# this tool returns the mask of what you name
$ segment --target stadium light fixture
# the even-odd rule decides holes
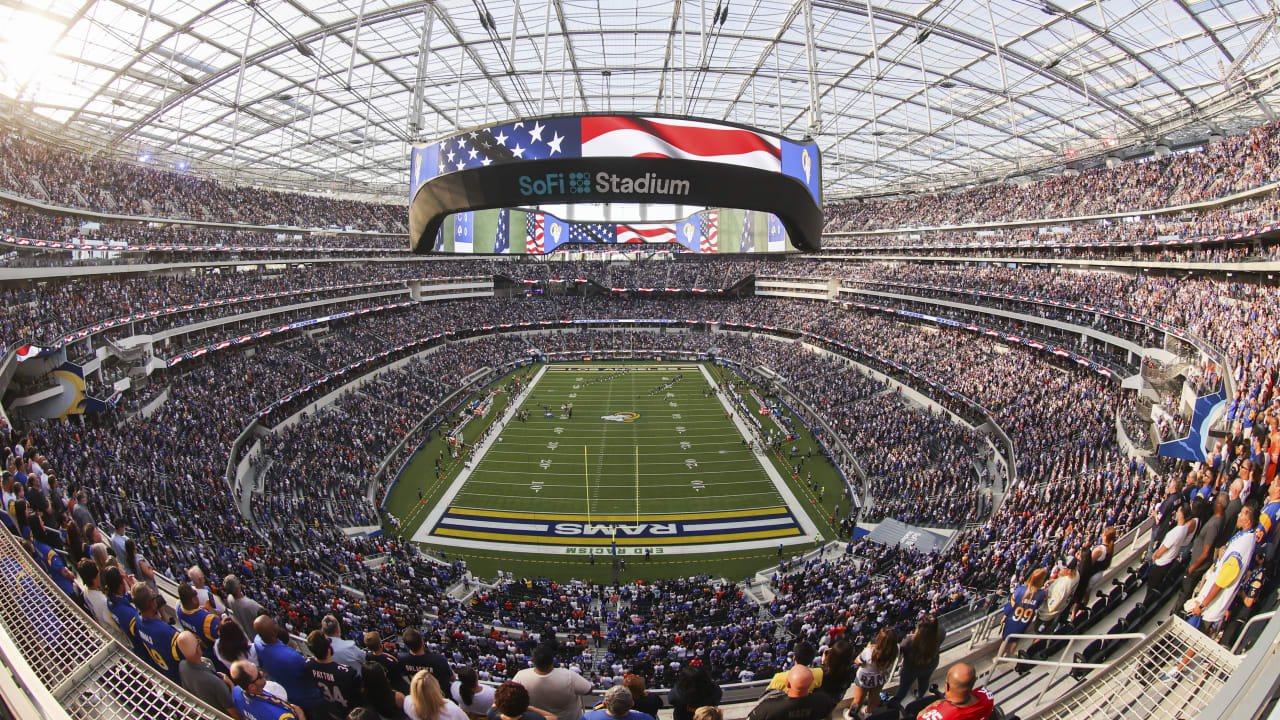
[[[144,163],[149,163],[153,157],[148,153],[143,153],[139,155],[139,160]]]

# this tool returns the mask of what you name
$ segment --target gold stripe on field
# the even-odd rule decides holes
[[[649,514],[640,517],[642,522],[661,522],[731,518],[745,518],[787,514],[787,508],[780,507],[695,513],[659,514]],[[585,514],[539,513],[535,512],[486,510],[481,509],[450,507],[445,515],[461,515],[490,518],[528,519],[554,521],[586,522],[589,517]],[[613,523],[628,521],[634,522],[635,514],[613,514],[601,515],[591,514],[592,524]]]

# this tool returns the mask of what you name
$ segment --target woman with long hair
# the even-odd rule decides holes
[[[256,651],[243,629],[233,618],[228,617],[222,620],[219,629],[219,634],[213,648],[215,657],[224,667],[229,668],[236,660],[247,660],[256,664],[257,660]]]
[[[402,709],[406,701],[406,696],[393,689],[383,666],[379,662],[370,660],[362,665],[361,673],[363,696],[366,708],[374,711],[385,720],[406,720],[407,716]]]
[[[468,720],[466,713],[450,700],[444,697],[438,682],[430,670],[420,670],[414,675],[410,684],[410,694],[403,702],[404,713],[412,720]]]
[[[852,644],[846,639],[842,637],[822,653],[821,668],[823,672],[823,683],[817,690],[825,693],[838,703],[843,699],[845,693],[853,682],[856,671],[854,664],[854,654]]]
[[[892,700],[895,704],[903,701],[914,684],[916,698],[923,696],[927,690],[929,681],[939,662],[942,641],[945,637],[945,632],[939,626],[937,618],[932,614],[926,614],[919,620],[915,631],[905,637],[899,648],[902,658],[899,687]]]
[[[675,686],[668,696],[673,709],[673,720],[692,720],[697,709],[705,705],[718,706],[724,692],[713,680],[704,666],[689,664],[682,667],[677,676]]]
[[[1044,568],[1037,568],[1028,577],[1025,583],[1015,588],[1004,608],[1005,619],[1002,634],[1002,646],[999,655],[1008,655],[1013,653],[1017,645],[1017,639],[1009,639],[1012,635],[1024,633],[1036,618],[1039,609],[1044,603],[1047,595],[1044,589],[1048,576],[1048,570]]]
[[[477,671],[470,667],[465,667],[458,670],[456,674],[457,679],[451,685],[451,696],[457,699],[460,707],[471,716],[481,718],[486,716],[494,701],[494,688],[479,684]]]
[[[849,714],[853,715],[861,708],[866,715],[873,714],[880,702],[880,692],[888,679],[898,655],[898,635],[891,627],[880,630],[874,642],[868,645],[856,659],[857,669],[854,686],[854,692]]]

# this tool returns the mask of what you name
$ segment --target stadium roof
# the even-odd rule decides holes
[[[815,0],[446,0],[402,3],[383,0],[95,0],[26,2],[0,2],[0,95],[18,99],[20,112],[49,119],[68,135],[117,148],[159,165],[206,170],[235,168],[244,179],[288,178],[322,187],[328,182],[401,193],[407,183],[408,143],[510,118],[589,111],[686,114],[749,124],[797,138],[812,135],[824,151],[828,198],[958,183],[1034,170],[1188,133],[1209,134],[1215,123],[1252,125],[1271,117],[1267,101],[1280,81],[1275,0],[926,0]]]

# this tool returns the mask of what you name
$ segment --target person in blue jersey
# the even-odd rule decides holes
[[[1007,602],[1004,609],[1005,618],[1002,634],[1003,645],[999,655],[1011,655],[1016,649],[1017,641],[1009,639],[1011,635],[1023,633],[1034,622],[1038,610],[1047,597],[1044,587],[1049,572],[1044,568],[1039,568],[1032,572],[1025,583],[1017,587]]]
[[[126,585],[123,573],[116,567],[109,567],[102,575],[102,583],[107,596],[107,604],[110,620],[127,640],[136,655],[145,659],[147,655],[146,650],[137,635],[134,620],[140,616],[126,590]]]
[[[299,707],[270,694],[265,690],[266,676],[258,666],[246,659],[234,662],[231,668],[230,678],[235,686],[232,690],[232,697],[235,707],[245,720],[308,720],[305,712]]]
[[[176,683],[180,683],[179,664],[183,658],[178,648],[178,631],[159,618],[159,596],[144,583],[135,583],[131,591],[134,606],[138,609],[139,616],[133,619],[133,630],[146,650],[146,656],[154,666]]]
[[[84,608],[84,603],[79,589],[75,583],[75,573],[66,564],[61,553],[42,542],[34,532],[31,542],[35,558],[40,566],[47,572],[55,584],[69,597]]]
[[[178,592],[180,605],[177,611],[178,621],[182,628],[191,631],[200,639],[202,652],[207,657],[214,658],[213,647],[219,636],[221,618],[211,610],[209,605],[201,606],[195,588],[187,582],[183,582],[179,585]]]
[[[1273,481],[1268,488],[1268,494],[1259,514],[1255,537],[1257,547],[1266,549],[1269,556],[1274,555],[1275,549],[1276,528],[1280,523],[1280,482]]]
[[[263,615],[255,619],[253,626],[256,637],[254,643],[259,665],[273,680],[282,686],[290,701],[299,707],[311,718],[324,718],[324,705],[322,696],[306,666],[306,659],[299,653],[280,639],[281,631],[274,620],[269,615]]]

